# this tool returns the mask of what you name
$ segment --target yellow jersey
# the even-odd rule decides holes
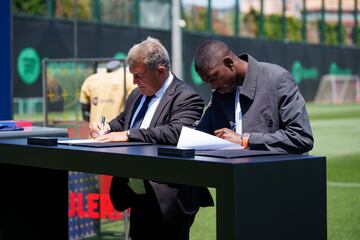
[[[80,97],[80,102],[83,104],[90,104],[90,118],[89,122],[92,123],[101,121],[101,117],[105,116],[107,122],[111,121],[114,118],[123,110],[125,105],[124,96],[125,94],[125,100],[135,87],[137,86],[133,84],[133,79],[132,75],[126,67],[126,83],[124,87],[124,68],[120,68],[115,71],[111,72],[102,72],[96,73],[88,77],[84,82],[81,88]]]

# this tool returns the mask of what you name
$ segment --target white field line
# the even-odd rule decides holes
[[[348,182],[327,182],[327,186],[332,187],[338,187],[353,188],[360,188],[360,183]]]

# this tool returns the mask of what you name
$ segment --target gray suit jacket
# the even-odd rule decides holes
[[[131,129],[131,133],[129,137],[129,141],[135,141],[175,145],[179,138],[182,126],[193,126],[193,123],[201,117],[204,105],[203,101],[197,93],[183,82],[175,77],[167,89],[160,102],[151,121],[149,128],[145,129]],[[171,222],[179,212],[190,214],[196,213],[199,207],[213,205],[213,201],[210,194],[206,188],[172,184],[149,181],[145,181],[145,185],[148,193],[154,192],[161,209],[163,217],[165,222]],[[120,211],[133,206],[135,197],[135,194],[127,184],[128,178],[113,177],[110,192],[110,197],[115,208]],[[128,130],[131,122],[132,117],[141,99],[141,92],[136,88],[130,95],[125,105],[125,110],[116,118],[109,123],[112,131],[121,131]]]
[[[313,146],[313,138],[304,100],[290,73],[278,65],[261,62],[257,61],[249,55],[245,54],[239,57],[248,62],[248,69],[243,84],[240,88],[240,104],[243,117],[242,124],[242,132],[252,134],[249,140],[250,144],[250,149],[267,150],[291,153],[304,153],[310,151]],[[197,126],[197,129],[212,134],[216,130],[225,127],[230,129],[235,121],[235,92],[221,95],[216,91],[214,91],[210,102]]]

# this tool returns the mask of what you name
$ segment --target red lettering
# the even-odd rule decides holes
[[[69,195],[69,206],[68,217],[74,217],[75,213],[75,197],[76,197],[74,192],[70,192]]]
[[[99,194],[90,193],[87,195],[88,205],[88,217],[91,218],[99,218],[99,212],[96,212],[96,211],[98,208],[98,202],[97,202],[99,199]]]
[[[115,219],[120,220],[121,218],[121,213],[115,210],[112,205],[110,198],[108,194],[101,194],[100,197],[100,209],[101,217],[102,219],[106,219],[108,215],[108,219],[115,220]]]
[[[80,191],[77,195],[77,201],[78,205],[77,203],[78,209],[78,216],[79,218],[83,218],[87,217],[87,213],[85,211],[84,213],[83,206],[83,195]]]
[[[79,192],[78,193],[70,192],[69,195],[69,206],[68,217],[72,217],[76,216],[80,218],[92,218],[97,219],[101,217],[102,219],[121,220],[121,213],[114,209],[108,194],[104,194],[90,193],[87,194],[87,199],[84,204],[84,198],[83,193]],[[87,205],[87,211],[85,210]],[[99,205],[100,202],[100,207]]]

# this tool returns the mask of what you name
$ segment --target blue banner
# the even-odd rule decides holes
[[[89,237],[96,236],[99,232],[99,225],[100,221],[99,217],[93,218],[91,213],[94,209],[94,206],[90,206],[89,202],[93,202],[88,198],[89,194],[94,193],[99,194],[99,179],[98,175],[79,172],[69,172],[69,178],[68,176],[69,184],[69,219],[68,223],[69,229],[69,240],[77,240]]]
[[[0,27],[1,31],[0,46],[0,70],[1,74],[0,83],[0,120],[6,120],[12,118],[11,107],[11,50],[11,0],[1,0],[0,3],[1,14],[0,15]]]

